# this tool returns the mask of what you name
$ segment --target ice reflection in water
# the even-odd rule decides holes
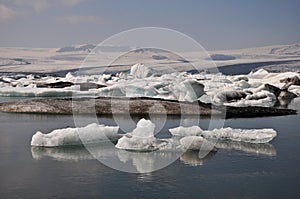
[[[165,160],[172,159],[180,154],[180,160],[185,164],[192,166],[200,166],[204,164],[212,158],[216,153],[216,151],[212,151],[207,155],[203,158],[199,158],[199,151],[189,150],[183,153],[180,151],[157,151],[149,153],[143,152],[136,152],[116,149],[111,145],[103,143],[101,145],[89,146],[89,151],[85,147],[81,146],[55,147],[51,148],[41,147],[31,147],[32,157],[37,160],[47,157],[53,158],[54,160],[61,161],[79,161],[97,159],[104,159],[117,158],[116,162],[120,161],[124,163],[124,166],[133,167],[137,172],[144,173],[150,172],[155,167]],[[240,142],[226,141],[219,141],[216,145],[216,149],[236,150],[244,152],[248,154],[272,156],[276,156],[276,150],[273,145],[268,143],[264,144],[256,144]],[[90,150],[93,155],[91,155]]]

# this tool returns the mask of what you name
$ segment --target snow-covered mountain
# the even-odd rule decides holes
[[[97,51],[98,50],[100,50],[104,52],[123,52],[130,51],[131,49],[130,47],[126,46],[99,46],[98,48],[97,45],[91,44],[84,44],[82,45],[76,45],[63,47],[56,50],[56,52],[60,53],[69,52],[67,53],[74,52],[90,52],[95,48],[97,47]]]
[[[150,64],[160,67],[170,67],[176,70],[190,70],[195,67],[211,67],[216,66],[221,67],[230,65],[255,64],[255,67],[268,67],[271,69],[277,68],[290,67],[294,70],[299,70],[300,66],[300,44],[293,44],[289,45],[278,45],[253,48],[228,50],[210,51],[206,54],[195,52],[173,53],[157,49],[136,49],[126,46],[102,46],[97,48],[97,51],[104,53],[101,58],[97,57],[97,52],[91,55],[97,62],[90,65],[93,67],[105,66],[109,64],[113,66],[108,69],[116,72],[118,71],[128,70],[133,64],[140,63]],[[83,67],[91,67],[83,62],[96,46],[92,44],[84,44],[57,48],[0,48],[0,72],[42,72],[40,73],[74,70]],[[113,64],[110,60],[114,60]],[[214,64],[211,63],[213,59]]]

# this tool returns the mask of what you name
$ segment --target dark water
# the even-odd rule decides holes
[[[235,75],[244,74],[248,74],[252,71],[259,67],[264,67],[272,65],[285,64],[293,63],[296,61],[266,61],[266,62],[248,63],[235,64],[218,67],[218,69],[222,74],[227,75]]]
[[[10,114],[0,113],[0,198],[299,198],[300,194],[300,115],[277,117],[273,117],[242,119],[232,119],[226,120],[225,125],[235,128],[273,128],[278,132],[278,136],[268,145],[242,145],[238,146],[232,145],[219,150],[202,161],[193,153],[186,154],[169,166],[155,172],[143,174],[124,173],[107,167],[89,156],[88,152],[83,148],[68,148],[37,151],[32,150],[30,146],[31,137],[36,131],[49,132],[55,129],[75,125],[72,116],[39,115],[31,114]],[[176,127],[179,123],[179,119],[173,118],[168,120],[163,131],[170,127]],[[112,126],[115,122],[110,118],[99,118],[100,122]],[[299,109],[300,102],[291,104],[291,107]],[[209,121],[200,121],[200,125],[207,125]]]

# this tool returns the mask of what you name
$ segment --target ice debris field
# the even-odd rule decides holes
[[[136,64],[131,67],[130,71],[113,74],[88,75],[84,75],[68,73],[65,77],[30,75],[2,75],[0,78],[0,97],[7,97],[88,97],[106,96],[111,97],[115,96],[120,97],[145,97],[192,102],[198,100],[207,103],[212,103],[218,105],[225,105],[242,107],[245,106],[258,106],[271,107],[275,105],[278,101],[283,104],[288,100],[295,98],[300,96],[300,74],[295,72],[271,73],[263,69],[244,75],[224,75],[220,73],[211,74],[204,72],[192,74],[185,72],[175,72],[168,74],[161,74],[145,64]]]

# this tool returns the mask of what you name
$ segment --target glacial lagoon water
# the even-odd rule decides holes
[[[240,119],[227,119],[224,124],[233,128],[274,128],[279,135],[268,145],[258,145],[230,143],[220,143],[221,148],[215,153],[211,153],[204,159],[200,160],[195,152],[187,152],[172,164],[165,168],[151,173],[142,174],[126,173],[109,168],[92,157],[84,147],[65,147],[50,149],[31,148],[30,143],[31,137],[36,131],[49,132],[55,129],[75,126],[72,116],[60,115],[18,114],[0,113],[0,198],[297,198],[300,194],[300,143],[300,114],[288,116]],[[162,130],[162,136],[166,136],[169,128],[178,126],[181,118],[169,118]],[[115,125],[113,118],[98,118],[99,122],[108,125]],[[296,100],[290,104],[290,108],[300,109],[300,101]],[[208,126],[209,120],[200,120],[200,126],[204,128]],[[133,118],[137,121],[140,118]]]

